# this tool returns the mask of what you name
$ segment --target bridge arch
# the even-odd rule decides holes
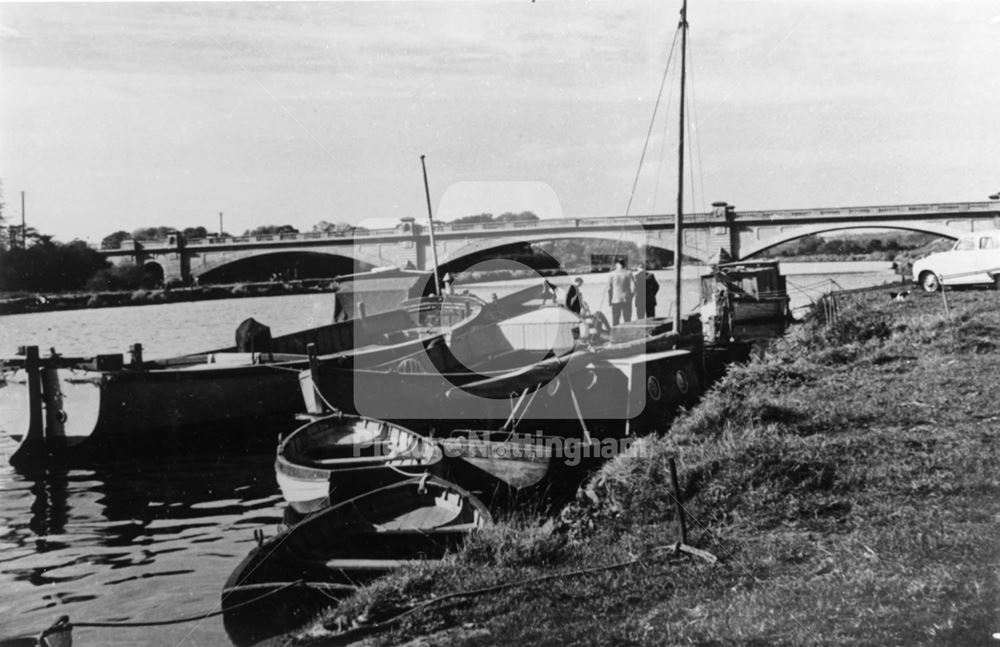
[[[473,240],[453,249],[447,250],[440,258],[440,265],[455,264],[465,258],[477,255],[490,250],[514,246],[527,243],[534,244],[553,241],[585,239],[594,240],[619,240],[632,243],[641,248],[648,247],[661,249],[673,252],[672,241],[668,244],[660,237],[643,230],[630,229],[613,232],[579,230],[575,229],[563,232],[527,232],[514,236],[509,235],[482,237]]]
[[[153,261],[147,261],[142,265],[143,273],[143,282],[144,286],[154,287],[163,285],[165,274],[163,266],[159,262]]]
[[[849,223],[804,225],[786,229],[763,241],[755,241],[741,249],[740,259],[747,259],[780,245],[807,236],[838,231],[861,229],[893,229],[930,234],[951,239],[956,239],[970,232],[951,228],[945,225],[928,222],[912,222],[902,223],[885,222],[867,224]]]
[[[348,254],[319,250],[282,250],[246,253],[231,257],[225,257],[196,266],[192,263],[191,276],[204,283],[249,281],[273,279],[277,275],[281,278],[317,278],[330,277],[367,270],[380,264],[378,260],[359,254]]]

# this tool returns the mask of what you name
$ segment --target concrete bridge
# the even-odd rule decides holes
[[[735,258],[748,258],[777,245],[809,235],[856,228],[897,229],[928,233],[952,239],[970,231],[1000,228],[1000,202],[976,202],[762,211],[740,211],[722,202],[714,204],[712,212],[687,214],[683,222],[685,255],[710,263],[724,249]],[[207,278],[236,263],[267,261],[267,256],[278,255],[303,259],[340,259],[355,271],[374,266],[397,265],[428,269],[431,264],[429,228],[405,217],[392,229],[360,230],[339,235],[312,233],[265,235],[185,240],[179,233],[163,241],[126,241],[117,249],[100,250],[114,264],[134,263],[168,279]],[[592,239],[630,241],[642,248],[651,247],[674,251],[674,218],[672,214],[622,217],[568,218],[521,222],[464,224],[434,223],[439,262],[443,265],[489,250],[518,244],[570,239]]]

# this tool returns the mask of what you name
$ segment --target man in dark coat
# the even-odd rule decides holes
[[[565,300],[566,307],[576,314],[581,314],[584,309],[584,304],[581,289],[583,282],[582,278],[577,277],[572,284],[568,287]]]
[[[640,266],[634,278],[635,286],[635,306],[637,318],[650,317],[654,317],[657,303],[656,296],[659,290],[659,285],[657,280],[653,274],[646,271],[644,267]]]

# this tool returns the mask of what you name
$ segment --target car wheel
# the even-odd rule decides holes
[[[940,285],[938,277],[932,271],[926,271],[920,274],[920,284],[925,291],[931,293],[935,292],[939,289]]]

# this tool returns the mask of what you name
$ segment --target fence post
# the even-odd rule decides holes
[[[672,456],[669,460],[669,465],[671,484],[673,491],[676,512],[677,516],[679,531],[679,540],[681,544],[687,545],[687,532],[685,515],[681,500],[681,494],[678,479],[675,460]]]

